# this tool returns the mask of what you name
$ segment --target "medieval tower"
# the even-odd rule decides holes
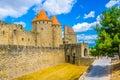
[[[62,29],[60,24],[55,16],[52,17],[52,19],[49,19],[44,10],[41,10],[38,14],[34,19],[32,22],[32,31],[35,35],[35,45],[39,47],[60,47],[58,46],[62,45]]]
[[[76,44],[77,42],[77,38],[76,34],[72,28],[67,26],[65,26],[64,29],[64,43],[67,44]]]

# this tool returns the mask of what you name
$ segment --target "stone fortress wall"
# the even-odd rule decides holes
[[[54,15],[50,20],[47,16],[44,10],[41,10],[35,18],[33,19],[32,24],[32,31],[27,31],[21,26],[23,25],[11,24],[3,22],[0,22],[0,80],[10,80],[17,77],[34,72],[48,67],[56,65],[61,63],[68,62],[75,64],[77,64],[76,61],[77,60],[81,58],[79,57],[84,57],[85,50],[86,48],[88,53],[88,46],[89,45],[80,43],[81,44],[77,44],[77,40],[76,33],[69,27],[65,28],[64,40],[63,38],[62,40],[62,29],[61,25],[58,21],[56,17]]]
[[[8,49],[7,50],[8,46],[3,45],[5,46],[0,46],[0,80],[10,80],[14,78],[20,77],[20,76],[34,72],[42,69],[47,68],[51,66],[57,65],[58,64],[63,63],[65,62],[65,58],[64,49],[60,48],[44,48],[34,47],[26,46],[28,47],[23,46],[19,46],[19,48],[16,47],[18,46],[11,46],[10,48],[12,49]]]
[[[11,24],[3,22],[0,22],[0,45],[16,45],[20,46],[18,45],[29,46],[35,46],[35,42],[34,35],[32,32],[24,30],[22,26],[20,25],[15,24]]]

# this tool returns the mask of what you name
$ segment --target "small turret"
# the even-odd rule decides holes
[[[51,19],[53,32],[53,47],[58,47],[63,44],[62,37],[62,29],[61,25],[57,19],[56,16],[53,16]]]
[[[56,25],[60,26],[60,24],[57,19],[56,16],[54,16],[51,18],[52,24],[52,25]]]

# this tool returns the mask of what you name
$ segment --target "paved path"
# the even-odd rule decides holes
[[[92,69],[91,70],[86,77],[85,80],[110,80],[110,65],[111,59],[110,58],[108,59],[104,57],[104,58],[99,59],[94,62],[93,65]]]

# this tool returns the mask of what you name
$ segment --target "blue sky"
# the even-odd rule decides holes
[[[13,1],[7,0],[0,0],[0,20],[11,23],[23,24],[25,29],[26,30],[31,31],[31,22],[38,12],[43,8],[51,19],[52,15],[56,15],[63,28],[64,28],[64,25],[67,25],[72,27],[77,34],[78,42],[86,42],[90,45],[88,46],[93,46],[95,45],[95,41],[97,38],[97,34],[94,28],[96,24],[101,24],[99,23],[100,19],[100,14],[104,11],[102,10],[106,10],[111,7],[115,5],[119,6],[120,4],[120,0],[32,0],[11,0]]]

